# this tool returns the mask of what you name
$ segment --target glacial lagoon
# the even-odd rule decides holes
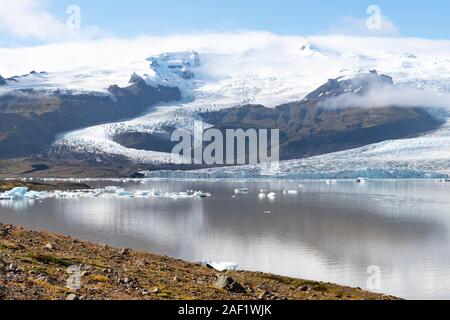
[[[357,287],[411,299],[450,299],[450,183],[434,181],[368,181],[362,184],[351,181],[219,180],[111,180],[86,182],[99,190],[113,186],[125,192],[107,196],[64,196],[18,200],[0,200],[0,221],[38,230],[46,230],[116,247],[127,247],[191,261],[234,262],[243,270],[260,271]],[[207,197],[193,195],[194,190],[203,192]],[[145,190],[159,190],[147,197]],[[274,193],[271,198],[260,194]],[[378,281],[371,281],[375,275]]]

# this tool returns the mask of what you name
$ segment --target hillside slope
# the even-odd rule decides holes
[[[179,100],[181,96],[179,89],[174,87],[149,86],[140,78],[125,89],[112,85],[109,89],[110,94],[75,94],[68,92],[62,92],[58,90],[53,92],[36,91],[31,89],[25,89],[13,91],[0,96],[0,159],[5,159],[28,156],[40,153],[45,153],[47,149],[54,141],[57,134],[75,129],[137,116],[147,110],[149,106],[159,103]]]
[[[201,265],[125,249],[118,249],[85,242],[73,238],[42,232],[31,231],[0,223],[0,300],[22,300],[26,299],[43,300],[53,299],[58,300],[97,300],[101,299],[124,300],[190,300],[194,299],[217,300],[277,300],[281,299],[341,300],[395,300],[396,298],[332,284],[290,278],[261,273],[243,272],[219,272]],[[67,273],[67,268],[74,265],[82,266],[81,288],[78,292],[67,287],[67,280],[71,274]]]

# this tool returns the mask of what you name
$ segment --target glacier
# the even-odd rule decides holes
[[[450,94],[450,41],[406,38],[371,38],[340,36],[279,36],[263,32],[180,36],[166,39],[148,38],[107,43],[110,47],[126,49],[127,54],[115,55],[100,49],[100,44],[81,43],[84,49],[95,47],[99,53],[98,57],[88,56],[85,61],[74,60],[70,70],[65,62],[56,58],[54,70],[49,70],[48,46],[14,53],[21,57],[33,57],[34,68],[41,68],[47,72],[17,77],[0,88],[0,94],[16,89],[33,87],[44,90],[62,89],[106,94],[106,88],[112,84],[125,85],[132,74],[140,76],[150,85],[160,84],[176,86],[183,90],[183,100],[175,104],[156,106],[140,117],[126,121],[95,126],[61,134],[54,143],[76,153],[117,155],[139,164],[168,164],[181,161],[168,153],[127,148],[114,141],[114,135],[125,132],[147,133],[170,138],[169,128],[191,128],[201,112],[217,110],[245,104],[262,104],[269,107],[303,99],[305,95],[329,79],[346,79],[370,70],[376,70],[393,78],[398,85],[434,94]],[[277,178],[318,179],[395,178],[446,178],[450,173],[450,120],[449,104],[430,111],[447,122],[439,130],[416,138],[388,141],[351,150],[304,159],[281,162],[279,171],[270,176]],[[165,171],[146,173],[148,177],[228,177],[233,178],[264,177],[259,166],[230,167],[187,172]],[[14,52],[10,50],[0,50],[0,61],[12,56]],[[55,46],[50,49],[60,53],[72,47]],[[5,66],[6,74],[13,72],[14,66]],[[15,68],[22,71],[25,66],[19,65]]]
[[[146,176],[152,178],[262,178],[267,177],[289,179],[356,179],[360,177],[365,178],[394,179],[432,179],[447,178],[450,174],[450,121],[447,121],[439,130],[419,137],[408,139],[390,140],[354,149],[317,156],[305,159],[281,161],[277,170],[268,177],[264,166],[243,166],[223,168],[216,168],[192,171],[167,171],[145,172]]]

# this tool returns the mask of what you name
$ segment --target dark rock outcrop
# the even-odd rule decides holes
[[[226,275],[219,275],[217,280],[215,284],[214,285],[217,289],[226,290],[232,293],[246,293],[246,291],[241,284],[237,282],[232,278]]]
[[[137,83],[143,81],[144,81],[144,79],[136,73],[133,73],[131,77],[130,78],[129,83]]]
[[[143,150],[149,150],[153,151],[170,153],[178,142],[172,142],[169,134],[162,134],[139,132],[118,132],[113,138],[114,141],[128,148]],[[167,132],[171,132],[176,128],[167,129]]]

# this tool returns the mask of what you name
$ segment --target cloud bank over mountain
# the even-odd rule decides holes
[[[31,81],[4,87],[0,91],[23,87],[59,88],[94,91],[105,91],[110,84],[126,85],[132,73],[153,76],[146,58],[166,52],[197,51],[202,57],[202,65],[198,71],[197,80],[207,84],[207,90],[225,90],[224,95],[235,95],[238,86],[241,95],[251,97],[247,102],[259,102],[271,105],[291,99],[299,99],[329,79],[375,70],[393,77],[396,83],[431,92],[450,92],[450,86],[446,80],[450,79],[450,41],[409,38],[376,38],[341,36],[281,36],[266,32],[232,32],[146,37],[139,37],[131,39],[108,38],[62,42],[32,47],[10,48],[0,49],[0,75],[5,78],[28,73],[32,70],[49,72],[39,79],[39,83]],[[268,101],[271,95],[276,101]]]
[[[429,92],[415,88],[392,86],[379,86],[373,88],[363,95],[358,96],[352,95],[342,95],[335,98],[331,98],[324,102],[324,107],[329,108],[348,108],[352,107],[371,108],[379,108],[395,106],[400,107],[416,107],[441,108],[450,107],[450,94]]]

